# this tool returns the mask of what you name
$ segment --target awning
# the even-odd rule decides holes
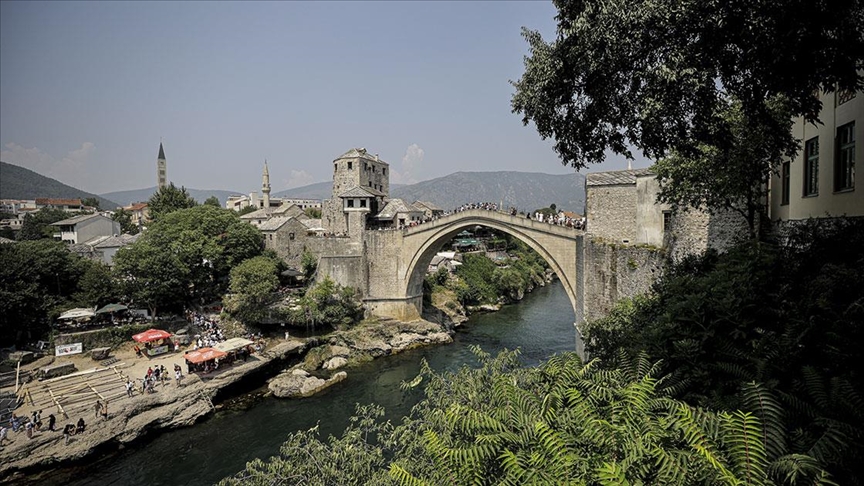
[[[209,347],[207,348],[203,348],[190,352],[185,355],[185,359],[191,363],[196,364],[227,356],[227,353]]]
[[[245,347],[254,344],[254,342],[250,340],[243,338],[236,337],[238,338],[232,338],[223,342],[217,344],[213,346],[213,349],[224,352],[228,353]]]
[[[117,304],[109,304],[95,311],[95,314],[110,313],[122,311],[128,309],[127,305]]]
[[[58,318],[62,320],[71,319],[76,319],[80,318],[91,317],[95,314],[93,310],[88,308],[77,308],[66,311]]]
[[[163,330],[154,329],[150,329],[143,332],[132,336],[132,339],[138,342],[149,342],[167,338],[171,337],[171,334]]]

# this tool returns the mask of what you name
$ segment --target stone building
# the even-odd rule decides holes
[[[334,171],[332,197],[322,203],[322,221],[325,231],[331,234],[360,238],[366,227],[367,214],[376,215],[384,206],[384,201],[389,194],[389,164],[379,159],[378,155],[368,154],[365,148],[356,148],[350,150],[333,161]]]
[[[385,229],[396,228],[402,228],[422,222],[424,215],[423,211],[409,204],[405,203],[402,199],[395,198],[387,200],[383,209],[373,217],[376,227],[387,228]]]
[[[292,268],[299,269],[301,265],[301,258],[304,251],[307,247],[307,241],[310,236],[314,237],[314,230],[317,220],[304,219],[302,220],[296,217],[276,216],[262,223],[258,227],[264,238],[265,248],[274,250],[278,256]]]

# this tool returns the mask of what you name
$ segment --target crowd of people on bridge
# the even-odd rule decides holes
[[[586,221],[584,217],[578,217],[576,218],[568,216],[564,211],[560,211],[556,214],[549,215],[538,211],[534,213],[532,219],[540,222],[544,222],[553,225],[561,226],[581,230],[585,229],[585,223]]]

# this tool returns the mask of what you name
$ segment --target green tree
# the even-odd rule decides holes
[[[46,238],[51,238],[53,234],[57,231],[57,228],[50,226],[54,223],[72,217],[73,215],[62,210],[45,207],[36,212],[34,215],[25,215],[22,223],[22,227],[18,234],[18,240],[36,240]]]
[[[860,289],[864,287],[864,224],[810,222],[788,235],[789,244],[777,247],[753,243],[743,244],[723,254],[711,253],[685,261],[669,270],[649,297],[642,297],[618,306],[608,317],[588,324],[585,339],[589,353],[614,367],[623,351],[627,356],[646,351],[652,360],[662,360],[670,375],[665,383],[687,402],[716,409],[732,410],[745,406],[747,384],[757,382],[779,397],[784,411],[781,427],[790,438],[788,447],[792,452],[814,454],[841,484],[862,484],[857,469],[863,457],[864,417],[851,403],[860,403],[864,382],[856,366],[864,357],[864,311]]]
[[[223,207],[222,206],[219,200],[216,196],[210,196],[205,200],[203,204],[208,205],[219,208]]]
[[[250,205],[243,208],[238,212],[239,217],[240,216],[254,212],[258,210],[259,208]]]
[[[202,205],[165,214],[151,225],[137,242],[120,250],[115,257],[115,269],[120,279],[126,283],[128,292],[131,297],[154,310],[166,306],[178,306],[183,303],[217,298],[227,290],[229,274],[232,268],[247,259],[262,254],[262,238],[258,229],[242,221],[235,212],[206,205]]]
[[[101,307],[110,303],[115,303],[119,301],[122,294],[121,287],[114,279],[110,267],[99,261],[84,260],[82,263],[84,270],[80,278],[73,298],[78,306],[85,307]]]
[[[322,212],[320,208],[311,207],[304,209],[304,213],[310,218],[315,219],[320,219],[322,215]]]
[[[101,209],[100,206],[100,202],[98,198],[94,197],[89,197],[81,200],[82,204],[82,205],[92,207],[96,209],[97,211]]]
[[[150,217],[155,221],[168,214],[177,210],[195,207],[198,203],[188,193],[185,187],[178,188],[172,183],[167,186],[161,188],[148,200],[148,205]]]
[[[262,255],[245,260],[233,268],[230,273],[230,282],[229,289],[231,293],[230,299],[226,299],[226,310],[239,320],[254,323],[261,322],[268,314],[267,305],[273,301],[273,295],[279,286],[278,272],[279,268],[277,261],[270,257]]]
[[[13,244],[0,245],[0,341],[9,344],[40,339],[49,329],[50,318],[56,317],[62,309],[74,307],[73,294],[78,291],[81,278],[90,263],[77,255],[69,252],[64,243],[43,239],[32,241],[23,241]]]
[[[859,1],[834,4],[798,1],[779,8],[775,1],[757,0],[745,3],[616,0],[604,3],[558,0],[558,37],[546,43],[537,31],[522,31],[531,49],[511,103],[514,112],[522,114],[525,125],[533,122],[542,138],[553,138],[562,162],[578,169],[605,160],[607,150],[631,158],[632,145],[654,160],[670,158],[660,166],[661,180],[674,189],[664,189],[663,199],[678,204],[698,203],[711,209],[733,209],[752,214],[756,188],[783,158],[798,149],[789,127],[790,117],[803,116],[808,122],[817,122],[822,102],[812,94],[819,91],[860,90],[864,85],[864,7]]]
[[[771,106],[765,103],[787,101],[792,115],[816,121],[822,104],[813,95],[814,91],[859,90],[864,80],[861,70],[864,47],[864,7],[858,2],[831,4],[800,1],[782,8],[767,0],[738,3],[683,3],[673,0],[646,3],[633,0],[618,0],[603,3],[557,0],[558,38],[547,44],[537,31],[522,30],[530,48],[522,78],[513,85],[517,88],[512,100],[513,111],[522,114],[524,123],[534,122],[542,138],[552,137],[563,162],[578,168],[604,160],[606,149],[630,157],[628,143],[641,149],[651,158],[662,158],[673,148],[686,156],[702,144],[717,145],[715,125],[733,100],[737,100],[745,117],[758,124]],[[789,131],[780,129],[770,137],[791,138]],[[767,125],[775,117],[767,115]]]
[[[663,395],[656,367],[641,356],[615,372],[599,368],[596,362],[585,365],[573,352],[556,356],[536,367],[522,367],[516,352],[504,352],[494,359],[474,347],[481,367],[466,366],[456,372],[434,373],[425,362],[417,379],[403,385],[406,390],[425,382],[425,397],[397,427],[381,420],[384,411],[375,406],[360,407],[343,435],[320,440],[315,429],[290,435],[276,457],[250,462],[244,471],[220,483],[261,485],[281,482],[303,484],[443,485],[448,484],[673,484],[833,484],[816,459],[806,455],[772,455],[769,449],[775,437],[763,435],[765,414],[746,412],[718,413],[692,407]],[[774,403],[770,396],[762,394],[762,399]]]
[[[139,230],[138,226],[132,223],[131,214],[130,212],[122,208],[118,208],[113,214],[112,219],[120,224],[122,233],[133,234],[131,235],[137,234]]]

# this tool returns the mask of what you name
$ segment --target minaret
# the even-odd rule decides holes
[[[265,158],[265,161],[262,178],[263,207],[267,211],[269,212],[270,204],[270,190],[271,192],[269,177],[269,173],[267,163]]]
[[[167,166],[166,159],[164,153],[163,145],[160,140],[159,152],[157,162],[157,190],[163,188],[167,186],[167,172],[166,174]]]

